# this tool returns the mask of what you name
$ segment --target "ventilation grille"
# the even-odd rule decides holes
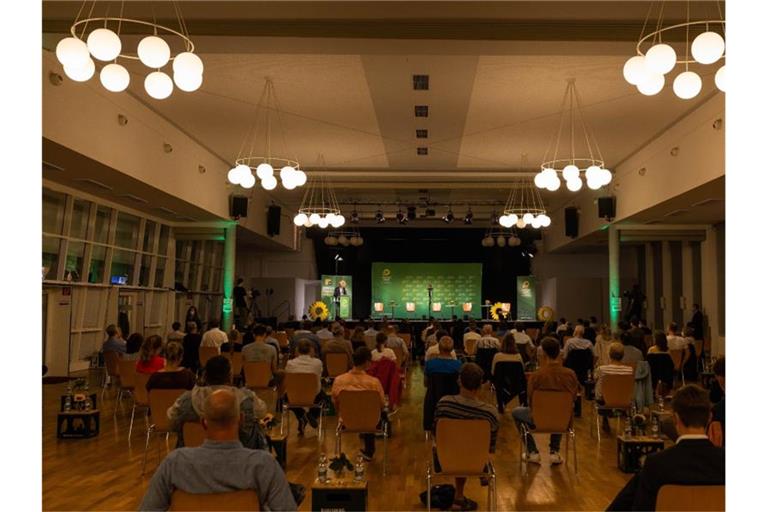
[[[423,117],[425,118],[429,116],[429,109],[428,105],[416,105],[415,108],[415,116],[418,117]]]
[[[417,155],[423,156],[428,155],[428,147],[417,147]]]
[[[416,129],[416,138],[419,138],[423,139],[428,138],[428,130],[426,129]]]
[[[113,189],[112,187],[98,181],[88,178],[80,178],[73,181],[79,182],[97,187],[104,190],[112,191]]]
[[[429,90],[429,75],[413,75],[413,90]]]
[[[49,162],[44,161],[42,162],[43,166],[43,170],[48,171],[58,171],[62,172],[66,170],[64,168]]]

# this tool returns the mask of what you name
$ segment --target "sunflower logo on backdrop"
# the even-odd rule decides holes
[[[541,306],[537,312],[538,320],[548,322],[554,318],[555,312],[551,307],[547,306]]]
[[[309,315],[312,320],[320,319],[324,321],[328,318],[329,312],[327,305],[321,301],[316,301],[310,306],[308,311]]]
[[[491,316],[494,320],[498,321],[502,318],[506,317],[506,314],[504,310],[503,304],[499,302],[495,302],[491,307]]]

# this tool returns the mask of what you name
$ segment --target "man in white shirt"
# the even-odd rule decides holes
[[[440,353],[439,343],[433,343],[425,352],[425,363],[430,360],[437,357]],[[456,352],[452,348],[450,355],[452,359],[457,359]]]
[[[167,342],[175,341],[181,343],[185,335],[185,334],[181,329],[181,322],[175,321],[172,325],[172,330],[167,336]]]
[[[317,337],[321,340],[328,340],[333,338],[334,336],[331,330],[329,330],[327,324],[323,324],[323,327],[316,332]]]
[[[479,339],[481,336],[477,329],[476,324],[474,320],[469,322],[469,326],[466,331],[463,335],[463,340],[465,344],[468,339]]]
[[[310,355],[312,348],[312,341],[302,338],[297,342],[297,357],[286,361],[285,374],[298,373],[314,373],[317,377],[316,392],[315,403],[320,403],[326,398],[321,387],[321,381],[323,368],[323,364],[321,360]],[[310,409],[309,414],[302,408],[292,408],[295,414],[299,423],[299,435],[303,435],[304,429],[308,421],[313,428],[318,428],[319,409],[315,408]]]
[[[688,340],[680,336],[680,330],[676,322],[671,322],[668,327],[667,337],[668,347],[669,350],[682,350],[686,349],[688,344]]]
[[[375,337],[378,333],[378,332],[374,327],[374,326],[373,322],[368,322],[367,327],[367,328],[364,332],[364,336],[369,337],[369,336],[375,338]]]
[[[570,350],[579,349],[590,349],[595,356],[594,346],[589,340],[584,338],[584,325],[577,325],[574,329],[574,335],[567,341],[563,350],[563,362],[567,359],[568,354]]]
[[[500,348],[500,344],[499,339],[493,336],[493,327],[489,324],[485,324],[482,329],[482,336],[478,340],[477,345],[477,349],[486,348],[494,348],[498,350]]]
[[[511,332],[513,335],[519,353],[526,353],[530,356],[535,349],[531,338],[525,331],[524,326],[521,322],[516,322]]]
[[[568,323],[565,318],[561,318],[558,325],[556,329],[556,333],[559,334],[559,333],[567,330],[569,326]]]
[[[619,342],[612,342],[609,347],[609,364],[599,366],[595,371],[595,398],[600,401],[603,397],[602,388],[605,375],[633,375],[634,373],[632,366],[622,363],[625,347]],[[604,424],[607,425],[607,418],[606,416]]]
[[[409,351],[407,346],[404,340],[397,335],[397,331],[396,326],[392,325],[387,328],[387,336],[386,347],[393,349],[396,347],[400,347],[402,350],[406,360],[408,359]]]
[[[219,328],[219,322],[217,319],[209,320],[209,330],[203,334],[200,346],[207,347],[216,347],[218,350],[224,343],[228,342],[228,337],[226,333]]]

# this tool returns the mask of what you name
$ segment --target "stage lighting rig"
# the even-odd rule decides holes
[[[445,223],[449,224],[453,222],[455,218],[453,213],[449,206],[449,209],[447,213],[442,218],[442,219]]]
[[[387,220],[386,219],[381,209],[380,209],[376,212],[375,219],[377,223],[383,223]]]
[[[472,225],[473,213],[470,206],[465,215],[464,220],[464,224],[468,225]]]

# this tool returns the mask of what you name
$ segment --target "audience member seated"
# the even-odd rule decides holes
[[[221,345],[222,345],[228,341],[228,335],[218,327],[220,326],[218,319],[213,319],[208,322],[209,329],[202,336],[201,346],[210,347],[215,347],[220,350]]]
[[[725,414],[726,410],[725,401],[725,394],[722,399],[715,404],[712,409],[712,416],[707,431],[708,436],[710,440],[715,446],[724,448],[726,439],[725,432]],[[713,366],[713,372],[717,381],[724,393],[725,391],[725,357],[721,356],[715,362]]]
[[[667,341],[669,350],[686,350],[688,343],[688,341],[680,335],[680,330],[678,325],[676,322],[672,322],[668,325],[667,336]]]
[[[283,471],[273,456],[268,451],[247,449],[238,439],[239,428],[244,421],[241,409],[241,401],[234,389],[221,388],[209,393],[201,403],[200,414],[206,438],[202,446],[191,448],[179,448],[169,453],[156,470],[138,510],[169,510],[172,493],[177,489],[191,494],[222,493],[246,489],[255,489],[262,510],[298,510]]]
[[[426,328],[422,334],[422,340],[426,348],[437,344],[439,338],[445,335],[449,335],[448,331],[443,329],[438,321],[432,319],[432,323]]]
[[[583,337],[588,340],[594,345],[596,342],[597,332],[595,328],[597,325],[597,320],[595,316],[591,316],[589,320],[584,320],[584,333]]]
[[[181,329],[181,322],[175,321],[172,325],[172,330],[167,336],[167,342],[175,341],[181,343],[185,335],[185,334]]]
[[[274,336],[274,331],[270,325],[265,326],[266,332],[265,342],[269,345],[274,347],[279,356],[281,348],[279,342]]]
[[[595,383],[595,398],[598,404],[604,404],[603,395],[603,389],[604,377],[607,375],[633,375],[634,372],[632,367],[622,362],[624,356],[625,346],[617,342],[612,342],[609,348],[609,364],[598,366],[594,373]],[[604,411],[602,427],[606,433],[610,433],[610,426],[607,411]]]
[[[409,353],[409,349],[407,345],[403,339],[397,335],[397,329],[395,325],[391,325],[387,328],[387,332],[386,347],[393,349],[396,347],[400,347],[402,349],[404,356],[404,360],[408,360]]]
[[[366,336],[375,337],[378,333],[374,326],[375,326],[374,322],[370,321],[368,321],[366,325],[367,328],[364,332],[364,336]]]
[[[560,318],[555,332],[559,335],[569,329],[569,324],[565,318]]]
[[[151,375],[146,385],[147,392],[153,389],[183,389],[192,390],[196,382],[196,377],[191,371],[181,366],[181,362],[183,358],[183,346],[178,342],[172,341],[167,344],[165,350],[165,366]]]
[[[600,329],[595,341],[595,354],[597,358],[597,366],[602,365],[609,364],[610,359],[609,356],[609,347],[614,340],[613,335],[608,325],[603,324]]]
[[[524,363],[523,359],[519,351],[521,349],[525,350],[529,347],[524,344],[517,344],[516,330],[513,330],[505,335],[501,343],[501,351],[496,353],[492,359],[491,368],[491,374],[494,375],[496,364],[500,362],[508,361]]]
[[[631,335],[629,331],[626,331],[621,335],[620,340],[624,347],[624,356],[622,362],[626,364],[634,364],[635,366],[641,361],[645,360],[645,350],[639,348],[635,345],[636,339]],[[643,348],[645,342],[643,340]]]
[[[660,330],[656,330],[654,333],[654,345],[651,346],[648,351],[648,354],[669,353],[668,340],[667,336]]]
[[[646,334],[645,330],[640,327],[640,321],[637,317],[633,317],[630,321],[630,328],[627,332],[630,340],[628,344],[635,347],[643,354],[645,354],[647,350],[645,339]]]
[[[332,396],[335,408],[338,410],[338,398],[340,393],[347,390],[352,391],[373,390],[378,392],[380,399],[380,403],[382,410],[382,421],[386,421],[386,403],[384,391],[380,381],[376,378],[369,375],[366,372],[371,362],[371,351],[366,347],[359,347],[353,354],[353,359],[354,367],[349,371],[335,378],[332,387]],[[363,441],[363,447],[360,451],[364,459],[368,461],[372,460],[375,450],[375,434],[359,434]],[[338,419],[343,422],[343,417]]]
[[[491,324],[485,324],[482,329],[482,336],[478,339],[477,344],[477,349],[488,348],[494,348],[498,350],[500,348],[500,344],[499,339],[494,336],[493,328]]]
[[[516,407],[511,413],[522,435],[521,423],[524,423],[535,430],[532,412],[535,406],[533,399],[533,394],[536,390],[559,391],[568,391],[575,402],[579,389],[579,383],[574,371],[564,367],[560,361],[560,346],[556,339],[549,337],[542,340],[541,345],[544,355],[542,367],[529,376],[527,394],[529,405],[525,407]],[[541,460],[533,435],[529,434],[526,437],[526,453],[523,458],[530,463],[540,464]],[[549,447],[551,464],[555,465],[563,463],[559,451],[562,434],[551,434]],[[590,344],[589,340],[583,340]]]
[[[443,335],[436,346],[438,347],[438,354],[426,361],[424,369],[424,381],[426,386],[430,375],[437,373],[457,373],[463,364],[456,359],[453,349],[453,339],[447,335]]]
[[[139,357],[136,363],[136,370],[138,373],[151,374],[157,372],[165,366],[165,359],[159,355],[162,348],[162,338],[157,335],[153,335],[146,338],[140,349]]]
[[[110,324],[106,330],[107,337],[102,346],[102,352],[114,351],[122,354],[126,354],[126,341],[122,339],[122,334],[119,328],[115,324]]]
[[[376,348],[371,351],[372,361],[379,361],[382,357],[387,358],[395,362],[397,361],[396,355],[392,349],[385,346],[387,339],[387,335],[384,333],[378,333],[376,336]],[[364,341],[362,345],[359,346],[364,346]]]
[[[513,335],[517,348],[517,352],[527,361],[535,353],[535,347],[531,338],[525,331],[524,323],[516,322],[513,329],[508,333]]]
[[[291,340],[291,353],[296,354],[297,344],[300,339],[308,339],[312,344],[314,351],[314,356],[319,358],[321,355],[321,347],[320,340],[315,333],[311,329],[313,324],[309,321],[305,321],[302,326],[302,329],[296,330]]]
[[[672,402],[673,417],[678,436],[674,446],[665,450],[647,456],[643,467],[624,487],[609,506],[607,510],[615,511],[636,510],[654,510],[659,489],[664,485],[725,485],[725,450],[713,445],[707,437],[706,430],[710,417],[710,404],[706,391],[696,385],[685,385],[674,394]]]
[[[329,329],[327,323],[322,323],[321,328],[316,331],[317,337],[321,340],[329,340],[334,338],[334,334],[331,329]]]
[[[441,329],[436,332],[434,341],[429,344],[425,353],[424,359],[425,363],[430,360],[438,356],[439,352],[439,347],[438,340],[445,336],[449,336],[448,332]],[[457,359],[455,349],[451,351],[451,356],[453,359]]]
[[[242,340],[242,336],[240,332],[233,326],[228,335],[228,341],[221,345],[220,350],[221,354],[226,353],[241,352],[243,347]]]
[[[184,337],[183,342],[184,355],[181,365],[195,372],[199,369],[200,365],[199,360],[199,348],[201,344],[202,337],[195,322],[188,322],[187,327],[187,333]]]
[[[232,369],[229,359],[223,356],[214,356],[207,361],[203,374],[203,383],[195,386],[192,390],[184,392],[169,409],[167,413],[170,423],[170,429],[177,432],[178,446],[183,446],[183,423],[188,422],[198,422],[203,415],[205,401],[211,393],[221,389],[229,390],[235,394],[244,418],[240,424],[240,440],[245,447],[256,449],[265,449],[267,445],[266,438],[258,421],[267,415],[267,405],[249,389],[232,387]]]
[[[344,328],[336,322],[333,327],[332,338],[324,343],[323,353],[323,359],[329,353],[344,353],[347,357],[347,369],[352,368],[352,356],[353,352],[351,342],[348,340],[344,339]]]
[[[593,355],[595,355],[595,349],[593,343],[584,337],[584,325],[578,325],[574,328],[573,335],[565,344],[563,351],[563,360],[566,360],[568,355],[569,351],[576,349],[588,349],[592,351]]]
[[[144,342],[144,338],[141,334],[137,333],[132,333],[128,338],[126,342],[126,352],[123,356],[123,359],[130,360],[137,360],[139,356],[140,349]]]
[[[297,344],[297,357],[290,359],[286,362],[285,373],[314,373],[317,377],[315,404],[320,404],[325,401],[326,397],[321,388],[321,382],[323,370],[323,362],[318,358],[311,356],[312,350],[312,342],[308,339],[300,339]],[[311,408],[308,414],[303,407],[292,408],[299,424],[298,433],[303,436],[306,424],[309,423],[313,428],[317,428],[319,424],[318,420],[320,412],[317,408]]]
[[[444,396],[437,403],[434,416],[435,426],[441,418],[466,420],[481,419],[489,422],[491,433],[489,450],[492,454],[495,450],[499,424],[499,417],[493,406],[479,399],[483,376],[483,371],[477,364],[469,362],[462,365],[459,372],[459,394]],[[457,510],[472,510],[468,506],[468,500],[464,497],[465,477],[456,477],[455,482],[455,488],[454,505]],[[435,467],[438,472],[440,465],[435,452]]]
[[[698,365],[699,361],[696,355],[696,343],[694,337],[694,330],[692,326],[685,327],[684,338],[686,345],[683,365],[683,373],[686,380],[697,381],[699,370]]]
[[[355,328],[350,338],[350,341],[352,345],[353,350],[357,348],[362,346],[366,346],[365,337],[365,332],[362,326],[358,325]]]
[[[651,368],[652,380],[652,384],[657,395],[665,396],[672,388],[674,376],[674,366],[668,350],[667,338],[663,331],[657,330],[653,334],[654,345],[649,348],[647,355],[648,362]],[[662,359],[657,359],[662,356]]]
[[[272,374],[272,378],[269,385],[278,387],[278,394],[281,395],[284,372],[278,368],[278,351],[271,345],[266,343],[266,327],[262,325],[256,325],[253,329],[254,341],[242,348],[242,352],[243,362],[266,362],[270,364],[270,370]]]
[[[466,346],[467,339],[479,339],[481,336],[475,320],[470,320],[468,326],[465,330],[463,337],[463,341]]]

